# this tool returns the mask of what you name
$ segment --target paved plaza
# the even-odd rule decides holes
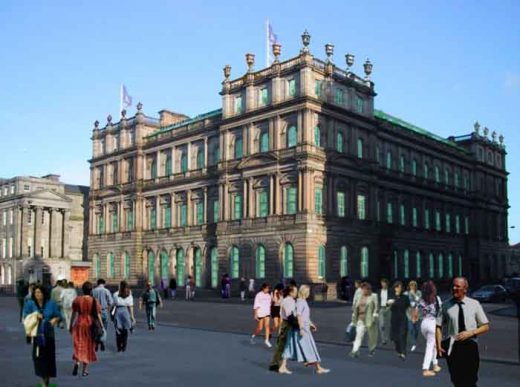
[[[426,379],[421,376],[420,369],[423,354],[410,354],[404,363],[389,349],[378,350],[375,357],[369,359],[363,349],[361,358],[355,360],[345,356],[351,348],[338,340],[333,344],[332,336],[341,331],[341,324],[333,322],[348,311],[346,307],[330,304],[313,307],[313,314],[320,329],[316,335],[324,366],[333,370],[329,375],[318,375],[298,364],[290,364],[294,374],[289,376],[276,374],[268,371],[267,366],[274,350],[263,347],[260,339],[256,345],[251,345],[245,333],[252,325],[250,305],[200,302],[169,301],[159,313],[160,325],[154,333],[144,329],[143,312],[137,312],[138,322],[136,331],[129,339],[128,351],[122,355],[115,352],[114,333],[110,330],[108,350],[99,355],[98,362],[93,365],[89,376],[85,378],[71,376],[72,362],[72,348],[70,335],[64,330],[57,330],[57,353],[58,373],[57,386],[190,386],[285,386],[289,383],[296,386],[314,386],[347,385],[361,382],[363,386],[450,386],[449,378],[446,368],[436,378]],[[2,386],[36,386],[37,380],[33,373],[29,346],[25,344],[21,325],[17,323],[16,299],[1,297],[0,302],[0,371]],[[480,386],[516,386],[520,376],[520,366],[511,362],[495,362],[485,361],[481,363]],[[518,333],[511,331],[508,336],[511,353],[518,347]],[[496,337],[498,343],[506,343],[508,338],[500,339],[500,329],[489,334],[488,348]],[[494,319],[506,326],[508,320],[513,327],[518,322],[513,318],[503,316],[504,322],[491,314],[492,328]]]

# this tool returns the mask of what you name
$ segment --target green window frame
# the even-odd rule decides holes
[[[188,170],[188,162],[187,155],[185,151],[182,151],[181,156],[181,173],[186,173]]]
[[[430,213],[429,209],[425,209],[424,212],[424,228],[428,230],[430,229]]]
[[[461,229],[460,226],[460,215],[456,215],[455,218],[455,230],[456,234],[460,234]]]
[[[167,281],[169,277],[169,257],[167,252],[163,250],[164,251],[161,251],[159,259],[160,263],[160,278],[165,281]]]
[[[410,279],[410,272],[409,267],[410,269],[409,260],[409,250],[405,249],[403,253],[403,264],[404,278],[408,279],[409,277]]]
[[[462,255],[459,254],[458,257],[458,275],[459,277],[463,276],[463,270]]]
[[[434,167],[435,181],[436,183],[440,183],[440,170],[438,166],[436,166]]]
[[[286,189],[286,213],[292,215],[292,214],[296,214],[297,210],[297,191],[296,187],[292,186],[291,186]]]
[[[421,278],[422,274],[422,259],[421,254],[418,250],[416,253],[416,261],[415,265],[416,269],[416,276],[417,278]]]
[[[262,245],[258,245],[256,251],[256,274],[256,278],[265,278],[265,262],[266,250],[264,246]]]
[[[241,135],[237,135],[235,139],[234,152],[235,159],[238,160],[242,159],[243,155],[243,140]]]
[[[240,273],[239,260],[239,251],[238,247],[234,246],[231,249],[230,254],[231,279],[235,279],[239,278]]]
[[[100,278],[101,276],[101,260],[98,254],[96,254],[95,253],[93,261],[94,259],[95,274],[95,278]]]
[[[216,247],[212,247],[210,251],[211,279],[211,287],[215,289],[218,285],[219,276],[218,269],[219,269],[218,264],[218,251]]]
[[[269,152],[269,133],[266,131],[265,131],[261,134],[260,141],[260,152]]]
[[[364,112],[364,107],[365,103],[362,97],[356,96],[356,109],[357,113],[361,113],[360,114]]]
[[[182,248],[178,248],[176,252],[176,272],[177,282],[179,286],[184,286],[185,284],[185,256],[184,251]]]
[[[417,162],[414,158],[412,161],[412,174],[414,177],[417,176]]]
[[[364,155],[363,149],[364,147],[364,141],[362,138],[358,138],[357,141],[357,158],[362,159],[363,159]]]
[[[423,166],[423,175],[424,179],[428,179],[429,177],[429,167],[427,163],[424,163]]]
[[[466,216],[464,218],[464,231],[467,236],[469,233],[469,218],[470,217]]]
[[[319,98],[321,95],[322,81],[320,80],[316,80],[315,82],[315,86],[314,93],[315,91],[315,96]]]
[[[364,246],[361,249],[360,269],[361,277],[362,278],[368,278],[369,276],[369,252],[368,247]]]
[[[188,204],[184,203],[180,205],[180,227],[186,227],[187,223],[187,205]]]
[[[429,276],[432,280],[435,276],[435,270],[434,255],[435,254],[431,253],[429,255]]]
[[[267,87],[265,87],[260,89],[259,98],[259,105],[262,106],[266,106],[269,102],[269,95]]]
[[[202,262],[201,249],[197,247],[194,252],[194,271],[195,283],[196,287],[201,287],[202,285]]]
[[[386,168],[390,170],[391,168],[392,170],[392,155],[391,151],[389,151],[387,152],[386,163]]]
[[[345,193],[341,191],[338,191],[336,195],[337,197],[337,215],[340,217],[345,217]]]
[[[460,174],[457,172],[455,172],[454,177],[454,184],[455,188],[459,188],[460,184]]]
[[[321,131],[319,126],[315,126],[314,131],[314,142],[315,146],[320,147],[321,145]]]
[[[288,82],[288,93],[290,97],[294,97],[296,94],[296,80],[294,79],[290,79]]]
[[[150,228],[151,230],[155,230],[157,227],[157,213],[155,205],[150,208]]]
[[[283,254],[283,270],[284,278],[292,278],[294,275],[294,249],[292,245],[293,244],[287,243],[284,245]]]
[[[204,203],[202,202],[197,202],[196,205],[196,223],[197,225],[201,225],[204,224]]]
[[[105,232],[104,223],[104,219],[103,215],[99,215],[98,220],[98,232],[99,234],[103,234]]]
[[[392,202],[387,202],[387,223],[392,224],[393,222],[393,206]]]
[[[323,199],[322,201],[323,196],[322,193],[323,191],[321,187],[315,187],[315,213],[319,215],[322,215],[323,213]]]
[[[453,278],[454,274],[453,259],[453,254],[450,253],[448,256],[448,278]]]
[[[213,219],[214,223],[215,223],[219,222],[220,214],[220,208],[219,201],[220,200],[217,199],[213,200]]]
[[[340,248],[340,277],[343,277],[348,275],[349,274],[348,265],[348,249],[345,245]]]
[[[451,215],[448,213],[446,213],[445,216],[445,229],[446,233],[451,233]]]
[[[127,212],[127,231],[132,231],[134,227],[133,222],[133,211],[132,209],[128,209]]]
[[[260,191],[258,195],[258,217],[267,217],[269,212],[268,207],[269,207],[268,202],[268,192],[266,191]]]
[[[399,171],[402,173],[406,172],[405,171],[405,156],[403,155],[400,156],[399,167]]]
[[[114,278],[116,277],[115,264],[115,257],[113,252],[110,252],[108,256],[108,277],[113,279]]]
[[[336,151],[342,153],[343,153],[344,149],[344,138],[343,133],[339,132],[338,132],[336,136]]]
[[[235,96],[234,101],[234,108],[235,114],[239,114],[242,113],[242,97],[240,96]]]
[[[156,158],[153,158],[151,164],[151,170],[150,175],[151,173],[151,178],[153,179],[157,178],[157,162]]]
[[[438,256],[438,277],[439,279],[444,278],[444,257],[442,253],[441,252]]]
[[[435,230],[439,232],[441,231],[441,216],[440,211],[436,210],[435,213]]]
[[[131,269],[130,257],[127,251],[123,255],[123,279],[128,279],[130,275]]]
[[[234,206],[233,216],[233,220],[238,220],[242,218],[242,196],[240,193],[236,193],[233,198]]]
[[[204,150],[198,150],[197,155],[197,169],[203,169],[205,165],[205,159]]]
[[[418,209],[415,207],[413,207],[412,212],[412,223],[413,227],[417,227],[418,225]]]
[[[406,224],[406,209],[404,204],[400,204],[400,224],[403,226],[407,225]]]
[[[171,205],[167,205],[164,209],[164,228],[169,228],[172,226],[171,217]]]
[[[290,126],[287,132],[287,146],[288,148],[295,147],[297,144],[297,130],[296,126]]]
[[[172,175],[172,157],[170,152],[169,152],[166,157],[165,168],[165,175],[168,176]]]
[[[149,280],[153,286],[155,282],[155,255],[152,250],[148,250],[147,263],[147,268],[148,282]]]
[[[395,250],[394,249],[393,256],[393,277],[395,278],[399,278],[399,263],[398,252]]]
[[[318,249],[318,278],[323,279],[326,277],[326,257],[325,246],[321,245]]]
[[[119,212],[115,211],[111,213],[112,217],[112,230],[110,230],[114,233],[118,232],[118,213]]]
[[[449,172],[448,168],[445,168],[444,173],[444,179],[445,185],[449,185]]]
[[[338,88],[336,88],[335,93],[335,103],[339,105],[343,105],[344,101],[344,92],[342,89]]]
[[[366,196],[364,195],[358,194],[357,197],[357,211],[358,219],[361,220],[366,220]]]

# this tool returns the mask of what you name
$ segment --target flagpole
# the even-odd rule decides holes
[[[269,40],[269,21],[267,18],[266,23],[266,67],[269,67],[270,65],[270,59]]]

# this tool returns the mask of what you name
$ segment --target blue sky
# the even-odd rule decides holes
[[[104,123],[108,114],[118,118],[120,83],[125,83],[135,102],[142,101],[146,115],[154,115],[165,107],[191,116],[221,107],[219,93],[223,65],[231,64],[233,79],[246,71],[244,54],[251,51],[257,55],[255,69],[265,66],[265,20],[269,18],[282,46],[282,59],[296,56],[300,47],[300,35],[306,27],[312,35],[311,53],[323,59],[325,42],[335,44],[335,63],[344,68],[344,53],[351,52],[356,55],[355,71],[362,74],[362,61],[368,56],[374,64],[373,78],[378,94],[376,107],[443,136],[470,133],[475,120],[504,135],[508,153],[510,216],[510,242],[520,242],[520,180],[514,167],[520,160],[519,146],[520,74],[520,1],[328,1],[323,3],[306,1],[269,1],[255,2],[233,1],[44,1],[2,0],[0,5],[0,132],[2,155],[0,176],[59,174],[69,183],[89,184],[88,160],[91,154],[91,129],[96,118]]]

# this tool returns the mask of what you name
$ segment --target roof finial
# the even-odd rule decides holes
[[[307,30],[306,28],[304,32],[301,36],[303,47],[301,51],[301,52],[306,53],[310,52],[308,47],[310,43],[311,36]]]

